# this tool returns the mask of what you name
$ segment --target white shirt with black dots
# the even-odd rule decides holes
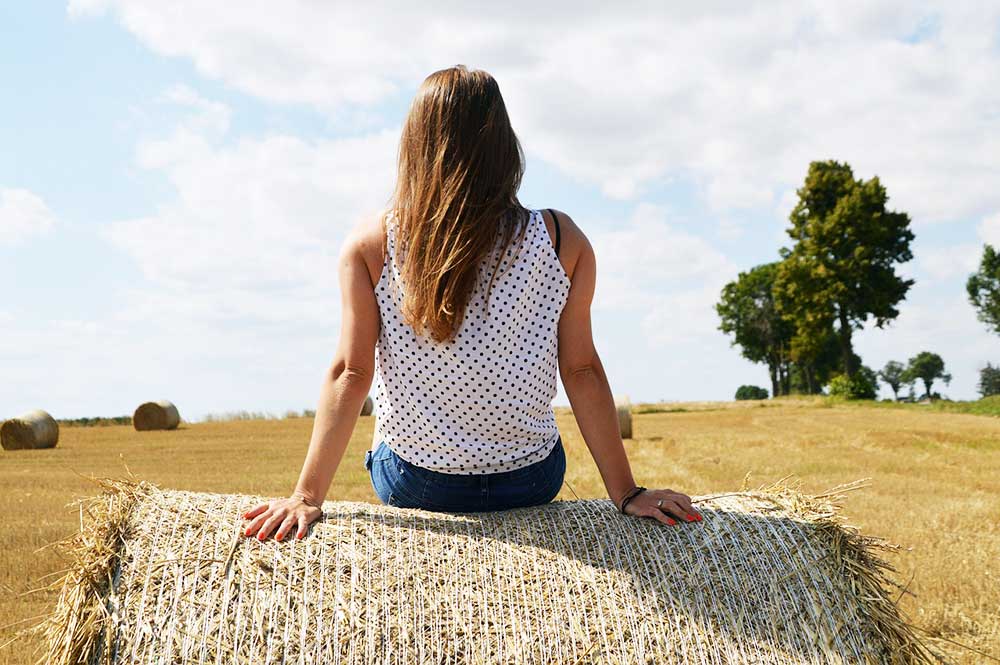
[[[381,328],[376,348],[374,449],[382,440],[401,458],[419,467],[450,474],[487,474],[515,470],[542,460],[550,453],[559,438],[552,403],[557,391],[557,324],[571,284],[550,240],[541,211],[531,210],[521,248],[513,245],[506,250],[489,294],[488,310],[484,303],[490,268],[480,267],[478,280],[455,338],[442,344],[404,324],[400,308],[404,291],[396,262],[395,219],[387,215],[387,251],[383,269],[375,290],[381,317]]]

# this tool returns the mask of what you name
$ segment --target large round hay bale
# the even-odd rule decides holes
[[[631,405],[617,405],[616,410],[621,436],[624,439],[632,439],[632,420]]]
[[[367,396],[362,406],[362,409],[360,415],[363,416],[369,416],[373,414],[374,408],[374,404],[373,400],[371,396]]]
[[[135,411],[133,417],[134,428],[138,431],[165,430],[176,429],[180,422],[179,412],[174,404],[166,400],[142,403]]]
[[[632,432],[632,418],[631,405],[629,397],[626,396],[615,399],[617,416],[621,437],[623,439],[631,439],[633,435]]]
[[[59,426],[57,422],[50,414],[43,410],[35,410],[4,422],[0,427],[0,444],[6,450],[54,448],[57,444],[59,435]]]
[[[91,517],[70,551],[76,561],[64,578],[57,607],[46,624],[47,663],[258,662],[319,663],[790,663],[905,663],[931,661],[902,619],[887,589],[875,541],[842,524],[826,500],[777,489],[703,497],[697,502],[705,521],[676,527],[619,513],[609,499],[584,499],[488,513],[444,513],[357,502],[325,502],[323,516],[302,540],[261,541],[243,536],[243,512],[267,498],[164,490],[115,480],[83,513]]]

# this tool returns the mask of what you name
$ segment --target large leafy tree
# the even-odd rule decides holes
[[[793,392],[809,394],[821,394],[823,389],[836,374],[841,373],[841,359],[839,342],[835,331],[831,325],[826,331],[814,337],[809,337],[799,334],[793,338],[792,354],[791,388]],[[857,368],[861,366],[861,358],[855,354],[852,361]],[[811,346],[805,347],[801,344],[807,338]]]
[[[994,332],[1000,334],[1000,255],[992,245],[986,244],[983,253],[978,271],[969,277],[966,286],[970,302],[976,310],[979,320],[985,324]]]
[[[877,373],[878,378],[891,387],[894,394],[894,400],[899,401],[899,389],[910,382],[906,367],[902,362],[891,360]]]
[[[978,389],[982,397],[986,397],[996,395],[1000,395],[1000,366],[992,366],[989,362],[985,367],[980,370],[980,377]]]
[[[940,355],[930,352],[924,351],[909,359],[905,378],[909,381],[921,380],[924,384],[926,397],[931,397],[931,391],[934,380],[940,379],[944,381],[946,385],[950,383],[952,376],[945,371],[945,364]]]
[[[902,301],[914,281],[897,276],[896,265],[912,259],[910,245],[913,237],[908,214],[885,209],[888,196],[877,176],[867,180],[855,179],[850,166],[834,161],[811,162],[804,185],[797,191],[799,199],[790,216],[791,226],[787,232],[794,243],[790,249],[782,249],[783,261],[779,264],[774,287],[776,309],[793,323],[796,331],[792,342],[793,356],[806,357],[819,352],[831,326],[836,326],[843,373],[851,377],[860,365],[853,351],[852,333],[871,318],[879,328],[898,316],[897,304]]]
[[[774,262],[757,266],[746,272],[739,273],[737,279],[725,285],[716,309],[721,321],[719,329],[733,337],[732,344],[740,347],[742,356],[755,363],[764,363],[768,365],[772,388],[771,394],[776,396],[788,393],[790,350],[789,346],[793,331],[791,323],[779,316],[774,305],[773,286],[778,264]]]

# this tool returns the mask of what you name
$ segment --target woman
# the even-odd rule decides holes
[[[457,512],[506,509],[551,502],[562,485],[566,459],[551,404],[556,392],[557,367],[580,429],[612,500],[625,514],[654,518],[668,525],[701,519],[686,495],[668,489],[650,490],[636,486],[622,443],[612,393],[592,339],[590,309],[596,278],[595,254],[585,235],[565,213],[523,209],[516,196],[523,172],[523,156],[496,82],[488,73],[458,66],[431,74],[419,88],[402,131],[398,162],[398,178],[388,214],[355,227],[340,252],[339,272],[342,295],[342,330],[336,355],[322,388],[310,446],[293,496],[263,504],[247,512],[246,536],[284,538],[294,528],[299,539],[322,513],[320,508],[375,377],[375,437],[365,463],[377,495],[388,505]]]

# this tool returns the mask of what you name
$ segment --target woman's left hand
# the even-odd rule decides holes
[[[244,536],[255,536],[261,541],[265,541],[276,527],[275,539],[279,541],[283,539],[293,527],[297,528],[296,538],[301,539],[307,533],[309,525],[320,518],[323,514],[320,508],[306,503],[302,497],[295,495],[289,498],[273,500],[259,505],[243,514],[244,519],[252,519],[251,523],[244,529]]]

